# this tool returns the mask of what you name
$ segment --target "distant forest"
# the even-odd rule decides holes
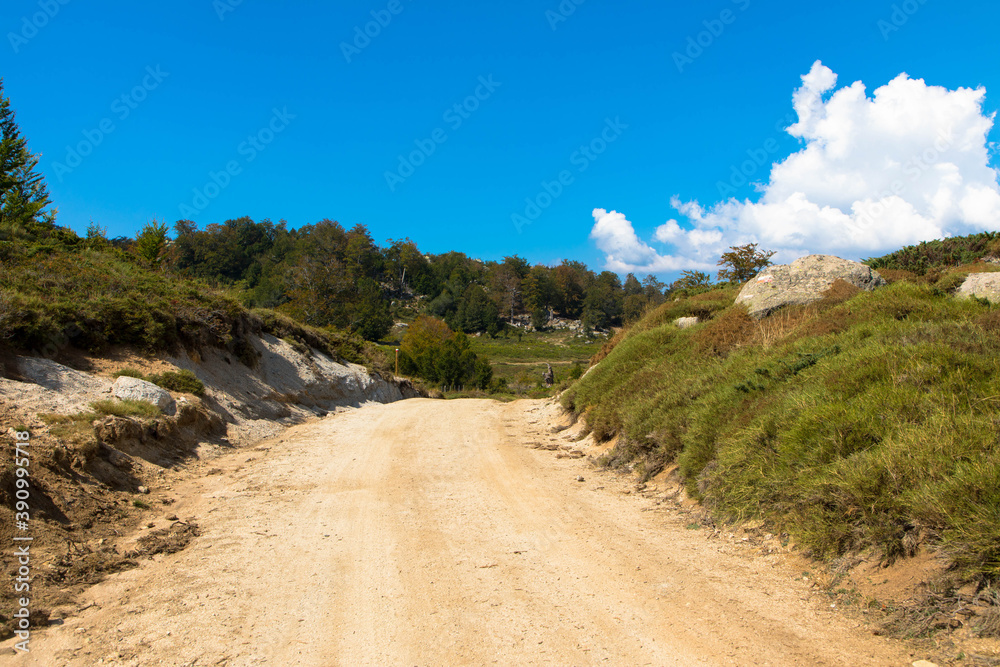
[[[641,281],[629,273],[624,282],[613,272],[596,273],[580,262],[565,260],[555,267],[533,266],[517,255],[498,261],[480,261],[457,251],[434,255],[422,253],[411,239],[389,240],[385,246],[377,245],[366,227],[359,224],[348,230],[331,219],[294,229],[280,223],[243,217],[199,229],[191,220],[176,221],[171,240],[165,224],[149,223],[133,238],[106,239],[102,229],[92,224],[85,243],[111,246],[165,270],[236,291],[248,307],[274,308],[315,327],[331,326],[355,332],[372,341],[385,338],[403,311],[416,309],[442,319],[455,331],[499,335],[510,321],[528,322],[541,329],[554,317],[581,320],[586,330],[603,330],[640,318],[648,308],[664,302],[669,291],[698,283],[698,274],[668,286],[650,275]]]

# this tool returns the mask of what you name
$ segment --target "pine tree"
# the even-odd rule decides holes
[[[0,234],[7,236],[12,234],[34,236],[39,225],[49,229],[54,226],[55,212],[44,210],[51,203],[43,175],[36,171],[39,158],[29,151],[26,138],[21,135],[9,98],[3,92],[3,82],[0,78]]]
[[[158,223],[155,219],[145,225],[136,235],[135,251],[139,257],[151,266],[158,266],[161,260],[168,241],[166,223]]]

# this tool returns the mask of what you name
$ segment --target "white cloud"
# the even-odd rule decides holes
[[[659,242],[667,244],[671,243],[683,237],[684,233],[678,222],[674,219],[670,219],[663,225],[658,227],[654,235],[654,239]]]
[[[595,208],[593,215],[595,222],[590,237],[606,256],[606,269],[620,273],[634,272],[649,273],[659,273],[676,271],[692,268],[690,260],[684,257],[661,255],[638,237],[631,222],[622,213]],[[658,238],[662,235],[664,239],[670,239],[669,234],[686,234],[673,219],[656,232]]]
[[[920,241],[987,230],[1000,230],[1000,187],[997,170],[990,166],[989,134],[995,117],[983,113],[984,88],[948,90],[902,74],[869,95],[861,81],[836,90],[837,75],[817,60],[791,99],[799,120],[786,130],[805,144],[800,150],[772,166],[769,178],[756,201],[730,199],[704,208],[699,202],[672,198],[671,205],[692,223],[689,230],[672,219],[656,230],[653,241],[673,246],[670,263],[690,269],[711,264],[729,246],[754,241],[779,252],[775,260],[786,261],[815,251],[859,258],[883,253]],[[608,260],[649,271],[665,258],[640,240],[622,213],[618,227],[627,225],[633,254],[607,252]]]

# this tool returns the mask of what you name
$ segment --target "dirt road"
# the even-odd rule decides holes
[[[735,555],[651,508],[652,501],[618,494],[612,475],[525,445],[542,436],[538,402],[411,400],[339,414],[289,430],[280,440],[210,462],[220,474],[193,475],[167,492],[180,502],[152,515],[162,527],[168,514],[195,518],[203,533],[187,549],[114,576],[86,593],[82,610],[34,637],[32,653],[11,662],[29,665],[537,665],[907,665],[915,658],[841,617],[825,600],[773,562]]]

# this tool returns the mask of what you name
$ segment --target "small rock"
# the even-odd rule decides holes
[[[585,482],[585,478],[582,476],[577,476],[576,479],[577,482]]]
[[[150,522],[145,526],[148,528],[154,528],[156,524],[154,522]]]
[[[177,515],[173,514],[172,514],[165,517],[167,521],[177,521],[179,520]]]
[[[682,317],[675,319],[674,324],[680,329],[687,329],[692,327],[698,324],[698,317]]]
[[[1000,301],[1000,274],[996,273],[975,273],[969,275],[955,293],[960,298],[968,298],[973,296],[981,298],[985,298],[995,303]]]
[[[137,490],[139,494],[148,494],[150,493],[150,489],[148,487],[144,486],[139,486]]]

